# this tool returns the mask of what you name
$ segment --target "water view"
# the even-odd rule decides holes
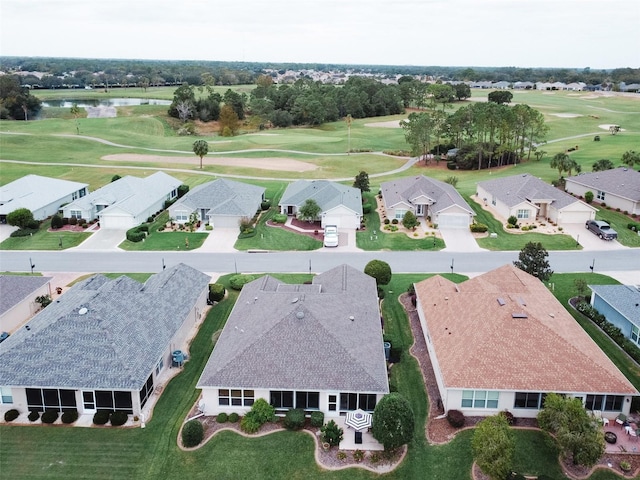
[[[42,104],[43,108],[53,107],[71,108],[75,102],[79,108],[105,106],[119,107],[128,106],[151,105],[170,105],[171,101],[167,100],[136,98],[111,98],[107,99],[87,99],[77,100],[71,99],[51,100],[43,101]]]

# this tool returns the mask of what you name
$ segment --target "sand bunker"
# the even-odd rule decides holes
[[[583,115],[571,113],[555,113],[550,115],[556,116],[562,118],[573,118],[580,117]]]
[[[393,121],[381,122],[369,123],[365,124],[366,127],[387,128],[401,128],[400,123],[400,121],[395,120]]]
[[[271,170],[295,172],[303,172],[315,170],[319,167],[313,164],[296,160],[284,158],[243,158],[221,157],[210,157],[208,156],[203,159],[203,165],[207,166],[212,165],[247,168],[263,170]],[[136,154],[114,154],[102,157],[102,160],[111,161],[120,161],[187,164],[199,166],[199,158],[195,156],[180,156],[182,157]]]

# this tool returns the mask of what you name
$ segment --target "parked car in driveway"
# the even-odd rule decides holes
[[[617,238],[617,232],[613,229],[610,226],[607,222],[594,220],[590,220],[586,222],[585,227],[590,231],[599,236],[599,238],[606,240],[613,240]]]
[[[324,247],[337,247],[339,242],[339,237],[338,230],[337,226],[333,225],[327,225],[324,229]]]

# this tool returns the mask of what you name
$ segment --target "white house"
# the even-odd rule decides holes
[[[91,414],[98,410],[121,410],[134,415],[143,412],[159,378],[171,365],[173,349],[185,349],[189,333],[202,321],[208,295],[209,276],[183,264],[179,264],[152,276],[143,284],[125,276],[111,280],[102,275],[95,275],[75,285],[0,344],[0,413],[13,408],[23,412],[76,409],[80,414]]]
[[[169,215],[178,223],[183,224],[189,221],[190,216],[195,211],[198,215],[198,219],[216,228],[237,228],[242,218],[252,218],[261,207],[261,203],[264,199],[265,188],[240,182],[221,178],[197,186],[169,207]]]
[[[101,227],[106,229],[115,228],[121,229],[134,227],[144,222],[152,215],[164,209],[165,201],[176,199],[181,181],[160,171],[146,177],[125,176],[106,185],[86,196],[63,206],[63,216],[69,218],[82,218],[88,221],[99,218]]]
[[[587,191],[591,191],[594,196],[594,201],[614,208],[618,208],[622,211],[631,214],[640,214],[640,172],[626,167],[619,167],[614,169],[582,174],[566,178],[565,191],[578,196],[584,197]]]
[[[329,225],[335,225],[340,229],[359,229],[363,213],[362,206],[362,198],[360,189],[325,180],[299,180],[288,185],[280,201],[280,213],[292,216],[297,216],[301,208],[308,199],[313,199],[321,208],[320,218],[322,227]]]
[[[629,414],[631,396],[637,396],[638,392],[539,279],[511,265],[506,265],[458,284],[454,283],[438,275],[415,284],[417,299],[417,310],[445,411],[456,409],[470,416],[485,416],[508,410],[518,417],[533,418],[537,416],[547,393],[554,392],[580,398],[588,410],[602,411],[603,416],[613,420],[619,413]]]
[[[553,222],[559,225],[578,223],[584,224],[587,220],[595,218],[596,209],[582,201],[529,174],[522,174],[485,181],[477,183],[476,196],[477,200],[491,207],[500,216],[505,220],[514,215],[522,225],[536,220]]]
[[[30,174],[0,187],[0,223],[6,223],[6,215],[18,209],[25,208],[32,211],[35,220],[43,220],[57,213],[62,205],[86,196],[88,192],[88,184]]]
[[[286,284],[270,276],[264,276],[244,286],[197,384],[202,391],[202,407],[206,415],[217,415],[221,412],[245,414],[257,399],[263,398],[282,413],[291,408],[301,408],[307,411],[320,410],[328,417],[337,417],[346,412],[360,408],[372,412],[377,402],[389,391],[376,283],[373,278],[347,265],[341,265],[315,277],[311,284]]]
[[[430,217],[432,222],[436,224],[441,228],[468,228],[473,221],[475,213],[455,188],[450,184],[421,175],[413,177],[407,177],[382,183],[380,188],[384,205],[388,218],[402,220],[407,211],[411,211],[418,217]]]

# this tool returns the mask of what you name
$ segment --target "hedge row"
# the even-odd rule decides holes
[[[130,229],[126,232],[126,236],[127,240],[131,241],[136,243],[141,241],[145,238],[149,231],[149,224],[141,224],[141,225],[134,227]]]

